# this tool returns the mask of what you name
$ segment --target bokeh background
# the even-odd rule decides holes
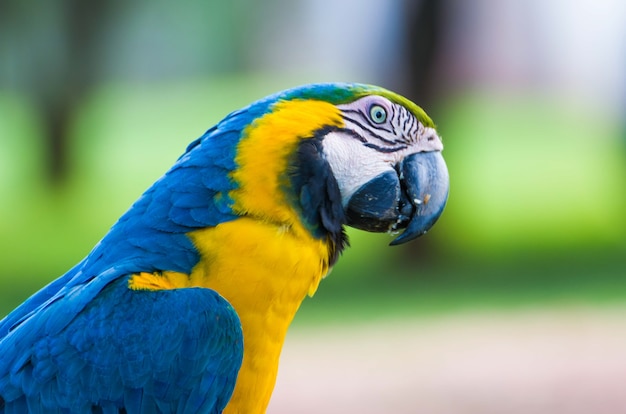
[[[389,236],[350,231],[352,245],[313,299],[306,299],[288,337],[270,413],[358,412],[433,413],[626,413],[626,210],[626,3],[619,0],[389,0],[254,0],[173,2],[140,0],[130,2],[63,0],[47,2],[0,0],[0,317],[82,258],[131,203],[176,160],[187,144],[229,112],[277,90],[308,82],[351,81],[377,84],[399,92],[423,106],[438,124],[451,176],[451,193],[444,216],[428,235],[409,245],[391,248]]]

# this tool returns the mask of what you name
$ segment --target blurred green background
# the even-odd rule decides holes
[[[142,0],[126,2],[64,0],[45,2],[0,0],[0,317],[83,258],[131,203],[177,159],[188,143],[233,110],[275,91],[309,82],[350,81],[378,84],[407,96],[425,108],[438,124],[451,177],[449,204],[437,225],[425,237],[402,247],[388,247],[391,237],[350,230],[351,246],[311,301],[306,299],[294,323],[297,329],[318,329],[327,325],[437,318],[447,314],[458,320],[477,311],[496,316],[514,310],[577,309],[612,309],[626,303],[626,4],[617,0],[578,1],[404,0],[266,0],[167,2]]]
[[[462,2],[338,2],[327,16],[326,2],[277,0],[260,3],[242,0],[231,2],[193,2],[184,5],[139,1],[128,4],[68,1],[35,6],[27,2],[3,1],[0,10],[0,263],[0,314],[5,314],[26,297],[80,260],[142,191],[161,175],[192,140],[230,111],[277,90],[312,81],[355,81],[379,84],[403,93],[425,107],[439,124],[451,177],[451,195],[444,216],[430,234],[407,246],[388,248],[389,237],[351,232],[353,246],[321,288],[315,301],[306,301],[298,322],[333,316],[338,306],[357,318],[375,312],[369,305],[373,298],[389,302],[384,312],[399,313],[448,310],[466,306],[506,306],[548,301],[612,302],[626,300],[626,151],[623,115],[625,62],[624,30],[611,12],[589,16],[584,8],[528,7],[523,16],[513,13],[521,7],[513,1],[493,8],[480,1],[472,7]],[[574,24],[582,18],[605,27],[595,34],[581,33]]]

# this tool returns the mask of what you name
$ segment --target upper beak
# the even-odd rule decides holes
[[[440,151],[417,152],[408,156],[397,165],[396,170],[383,173],[369,181],[356,191],[349,199],[346,212],[348,225],[368,231],[380,232],[405,228],[404,232],[391,242],[391,245],[398,245],[414,239],[426,233],[435,223],[443,211],[447,200],[449,188],[449,177],[447,167]]]
[[[405,231],[390,243],[392,245],[398,245],[414,239],[426,233],[434,224],[442,213],[447,201],[449,190],[449,176],[447,167],[440,151],[414,153],[401,161],[400,172],[408,200],[413,207],[412,214]]]

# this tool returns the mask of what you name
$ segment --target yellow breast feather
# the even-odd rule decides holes
[[[234,201],[233,209],[241,218],[188,234],[200,253],[201,260],[191,274],[191,284],[214,289],[229,301],[240,317],[244,335],[244,357],[233,395],[224,413],[264,413],[274,386],[280,353],[288,327],[303,299],[315,292],[321,279],[329,270],[330,245],[327,240],[315,238],[303,225],[297,211],[288,202],[284,187],[289,185],[286,174],[290,156],[295,150],[300,140],[312,137],[316,131],[325,126],[341,126],[343,121],[336,107],[326,102],[295,100],[275,103],[272,112],[253,122],[244,132],[237,149],[236,161],[239,167],[230,176],[239,186],[229,194]]]

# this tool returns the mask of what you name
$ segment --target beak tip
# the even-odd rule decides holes
[[[423,231],[410,234],[406,231],[401,234],[389,243],[389,246],[397,246],[413,240],[427,233],[427,229]]]

